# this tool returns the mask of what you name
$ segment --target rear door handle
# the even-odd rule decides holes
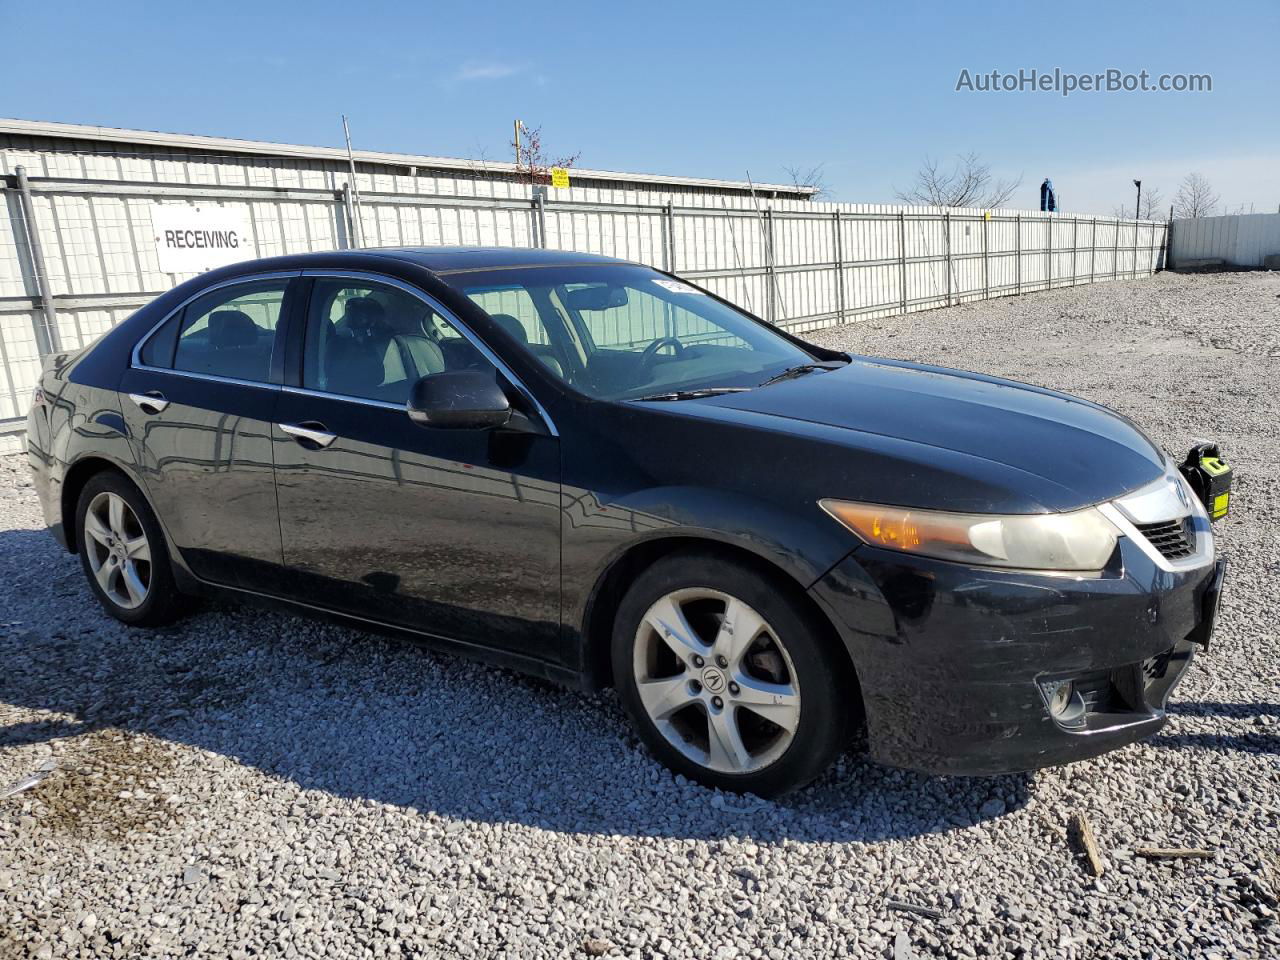
[[[325,430],[323,424],[311,420],[300,424],[277,424],[282,431],[291,436],[302,445],[313,444],[318,448],[326,448],[335,441],[336,435]]]
[[[150,391],[144,394],[131,393],[127,396],[146,414],[157,414],[162,412],[169,406],[169,401],[158,391]]]

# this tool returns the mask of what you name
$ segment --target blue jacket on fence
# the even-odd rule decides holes
[[[1040,187],[1041,207],[1041,211],[1056,211],[1056,196],[1050,179],[1046,178]]]

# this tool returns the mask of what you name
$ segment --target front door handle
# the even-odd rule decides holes
[[[158,391],[150,391],[144,394],[131,393],[127,396],[146,414],[157,414],[162,412],[169,406],[169,401]]]
[[[323,424],[313,421],[309,421],[299,424],[278,424],[279,428],[303,445],[314,444],[316,448],[326,448],[335,441],[336,435],[325,430]]]

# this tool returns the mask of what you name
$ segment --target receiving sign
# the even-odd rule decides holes
[[[174,274],[200,273],[215,267],[253,258],[255,254],[252,235],[242,211],[212,205],[194,206],[183,204],[155,204],[150,208],[160,272]]]

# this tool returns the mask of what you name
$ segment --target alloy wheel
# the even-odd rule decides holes
[[[666,741],[698,765],[720,773],[743,774],[757,772],[777,760],[792,743],[800,719],[801,699],[795,668],[783,644],[766,621],[746,603],[723,592],[705,588],[685,588],[665,595],[652,605],[641,620],[634,641],[633,666],[639,697],[650,719]]]
[[[84,546],[91,571],[103,593],[115,604],[124,609],[135,609],[145,601],[150,590],[152,575],[151,548],[145,532],[137,516],[125,500],[116,493],[105,491],[95,496],[90,503],[84,517]]]

